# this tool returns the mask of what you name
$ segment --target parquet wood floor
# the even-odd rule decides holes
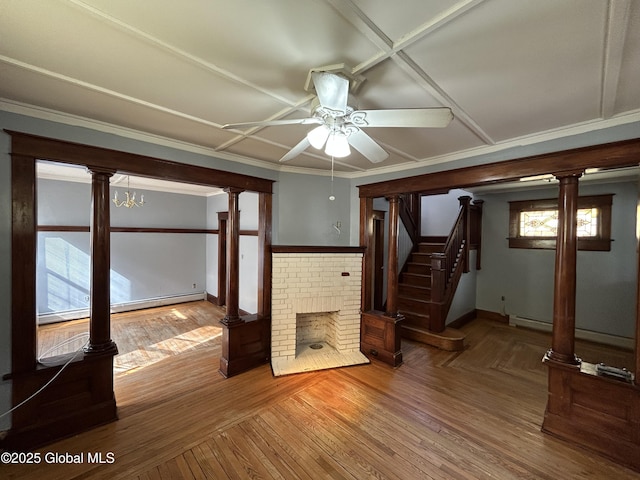
[[[547,334],[516,328],[484,319],[476,319],[465,327],[468,347],[462,352],[443,352],[411,341],[403,342],[404,364],[396,369],[377,363],[273,378],[268,364],[228,380],[217,374],[220,351],[218,339],[117,376],[115,384],[120,420],[46,447],[39,452],[89,452],[114,453],[113,464],[88,464],[58,464],[0,467],[0,477],[14,479],[287,479],[594,479],[640,479],[640,475],[597,455],[539,432],[546,403],[546,371],[541,359],[551,341]],[[608,355],[625,360],[633,354],[580,342],[581,355]],[[213,307],[204,303],[199,306],[207,318]]]

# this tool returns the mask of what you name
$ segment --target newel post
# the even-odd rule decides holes
[[[471,239],[471,206],[470,208],[472,198],[469,196],[462,196],[458,198],[458,199],[463,210],[463,237],[465,244],[464,248],[463,271],[464,273],[468,273],[470,271],[469,264],[469,255]]]

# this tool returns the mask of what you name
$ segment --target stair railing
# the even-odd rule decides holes
[[[420,230],[420,195],[417,193],[400,194],[400,205],[399,212],[400,218],[404,225],[414,245],[415,245],[419,242]]]
[[[452,302],[456,287],[463,272],[469,272],[469,248],[471,241],[471,197],[464,196],[459,198],[461,206],[459,213],[445,244],[443,251],[433,253],[431,257],[431,273],[432,277],[431,292],[430,330],[436,332],[444,331],[446,318]]]

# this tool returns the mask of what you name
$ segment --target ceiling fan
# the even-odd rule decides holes
[[[290,160],[303,152],[310,146],[319,149],[325,148],[325,153],[330,156],[340,158],[350,154],[350,146],[354,148],[374,164],[383,161],[388,157],[388,153],[367,134],[364,129],[374,127],[406,127],[421,128],[446,127],[453,118],[452,110],[446,107],[372,110],[356,110],[353,106],[353,98],[349,92],[355,92],[362,82],[364,78],[351,76],[343,64],[339,64],[310,70],[305,89],[309,91],[315,90],[316,95],[311,104],[311,116],[306,118],[249,122],[223,125],[222,129],[237,129],[255,127],[278,126],[296,124],[319,125],[307,134],[303,139],[281,158],[280,162]]]

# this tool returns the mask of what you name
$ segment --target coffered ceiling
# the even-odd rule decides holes
[[[390,154],[386,161],[374,165],[356,152],[335,162],[336,172],[346,175],[401,170],[425,164],[440,163],[471,155],[640,121],[640,1],[627,0],[232,0],[0,0],[0,107],[127,135],[153,138],[203,150],[222,158],[280,169],[330,169],[332,159],[313,147],[284,164],[278,160],[315,126],[296,125],[223,131],[222,125],[239,122],[308,117],[313,94],[304,89],[309,69],[342,63],[365,80],[357,94],[358,109],[451,107],[455,118],[447,128],[370,128],[367,132]]]

